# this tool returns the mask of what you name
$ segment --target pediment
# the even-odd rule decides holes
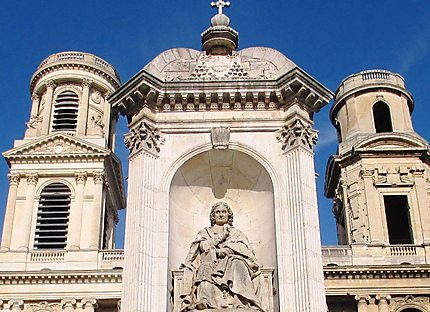
[[[107,156],[110,155],[110,150],[101,147],[65,133],[54,133],[42,138],[34,140],[14,148],[2,154],[7,160],[20,159],[28,159],[37,158],[42,159],[46,158],[50,159],[55,158],[68,158],[81,159]]]
[[[391,149],[399,150],[406,149],[404,150],[417,149],[427,149],[428,145],[426,141],[419,137],[407,134],[393,133],[388,134],[378,134],[370,138],[365,139],[356,146],[357,150],[372,150],[374,151]]]

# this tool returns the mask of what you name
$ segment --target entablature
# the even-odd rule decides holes
[[[222,111],[239,110],[276,110],[285,109],[295,100],[299,100],[304,110],[311,114],[318,111],[331,100],[334,94],[298,67],[291,70],[276,80],[235,80],[164,82],[143,70],[122,87],[115,92],[109,99],[115,109],[125,115],[131,117],[145,106],[155,113],[168,112]]]

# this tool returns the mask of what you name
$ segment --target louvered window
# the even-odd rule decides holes
[[[66,91],[61,93],[57,96],[56,101],[54,105],[53,126],[53,131],[75,131],[77,126],[78,110],[79,102],[79,98],[77,94],[71,91]]]
[[[42,192],[40,198],[38,210],[36,227],[34,249],[64,249],[66,245],[68,226],[71,197],[70,189],[65,185],[61,183],[54,183],[45,187]]]

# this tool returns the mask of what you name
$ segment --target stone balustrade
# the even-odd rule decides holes
[[[119,76],[115,68],[106,61],[92,54],[88,53],[81,52],[67,51],[69,52],[64,52],[53,54],[49,56],[39,65],[38,70],[46,66],[51,65],[55,63],[74,62],[81,62],[96,66],[101,68],[108,72],[112,75],[117,77]]]
[[[371,257],[373,265],[376,263],[380,265],[389,264],[395,265],[404,263],[419,264],[426,264],[426,250],[424,246],[416,245],[381,245],[377,246],[359,245],[354,245],[350,246],[323,246],[322,249],[323,264],[326,266],[335,265],[339,266],[346,265],[360,264],[369,265],[369,257]]]
[[[381,70],[368,70],[355,74],[351,75],[344,79],[338,88],[336,92],[336,102],[340,102],[340,99],[354,91],[354,93],[357,89],[383,85],[391,87],[395,89],[405,90],[405,85],[404,78],[400,75],[389,71]]]

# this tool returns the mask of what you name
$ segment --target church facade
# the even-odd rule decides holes
[[[146,311],[224,311],[395,312],[430,311],[430,283],[428,257],[430,237],[429,193],[430,187],[429,144],[413,130],[411,118],[414,102],[401,75],[383,70],[364,71],[346,78],[334,94],[276,49],[257,47],[238,50],[238,32],[230,26],[230,20],[223,12],[226,2],[220,0],[212,4],[219,10],[202,36],[202,51],[180,48],[166,51],[157,56],[130,80],[122,85],[114,67],[95,55],[79,52],[64,52],[51,55],[40,64],[31,80],[32,107],[24,139],[16,141],[13,148],[3,154],[10,167],[10,184],[0,251],[0,311]],[[313,115],[334,98],[330,118],[338,133],[339,149],[327,164],[325,191],[327,197],[333,198],[339,246],[321,246],[316,193],[313,146],[317,143],[318,133],[313,127]],[[115,154],[115,126],[121,114],[128,119],[129,132],[123,137],[129,155],[128,197],[125,196],[121,163]],[[118,210],[127,207],[125,250],[116,250],[114,246]]]

